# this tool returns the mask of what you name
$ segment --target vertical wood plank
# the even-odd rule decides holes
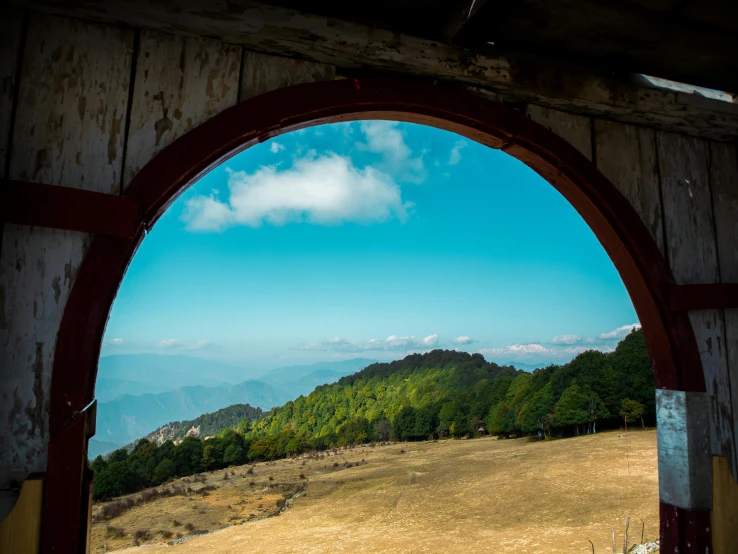
[[[33,15],[29,21],[20,82],[10,164],[10,178],[117,194],[122,168],[122,138],[130,77],[132,32],[102,25],[90,24],[64,18]],[[0,381],[0,418],[7,424],[7,432],[0,437],[0,488],[6,488],[8,479],[23,480],[29,472],[43,472],[46,468],[52,364],[57,334],[65,305],[91,237],[87,234],[6,224],[3,235],[0,262],[0,365],[3,377]]]
[[[657,132],[657,143],[665,226],[665,243],[670,265],[677,284],[719,283],[719,274],[710,186],[709,149],[706,141],[669,133]],[[713,397],[712,418],[712,454],[727,457],[735,475],[736,463],[730,377],[728,371],[725,347],[725,334],[722,315],[719,310],[691,311],[689,315],[698,343],[707,390]]]
[[[571,114],[552,109],[542,107],[535,105],[528,105],[527,112],[528,117],[552,131],[568,142],[583,154],[587,159],[592,160],[592,143],[591,122],[590,118],[583,116]]]
[[[710,177],[713,199],[719,265],[721,280],[725,283],[738,283],[738,147],[732,144],[712,142],[710,146],[711,152]],[[724,316],[727,360],[730,379],[733,414],[738,414],[738,309],[725,309]],[[734,443],[738,452],[738,425],[734,423]],[[738,479],[738,473],[734,473],[734,478]]]
[[[114,194],[118,194],[122,163],[123,132],[128,96],[133,33],[109,26],[89,24],[74,20],[44,16],[33,16],[30,23],[20,86],[10,173],[15,179],[41,182]]]
[[[638,213],[662,252],[664,251],[662,216],[655,137],[655,133],[653,129],[604,120],[594,119],[597,167],[620,191]]]
[[[142,167],[164,148],[193,128],[236,103],[238,94],[241,48],[219,42],[178,36],[152,31],[142,32],[133,91],[124,178],[124,187],[128,185]]]
[[[9,9],[1,9],[0,14],[0,178],[5,176],[10,136],[13,106],[17,80],[17,64],[22,34],[23,18],[20,11]]]
[[[239,98],[239,102],[270,91],[293,85],[310,82],[329,81],[335,79],[336,71],[334,66],[320,63],[299,60],[245,51],[243,59],[243,65]]]

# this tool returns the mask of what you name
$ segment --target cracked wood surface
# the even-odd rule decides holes
[[[691,94],[649,87],[629,78],[548,63],[533,63],[500,56],[491,56],[440,42],[322,16],[251,2],[196,5],[185,0],[141,3],[134,0],[113,0],[103,3],[93,3],[76,0],[48,0],[42,1],[14,0],[11,4],[33,10],[73,15],[80,18],[120,23],[141,28],[156,28],[185,35],[206,37],[244,46],[248,50],[334,65],[348,76],[378,75],[439,81],[452,86],[476,86],[503,94],[511,100],[527,102],[568,112],[590,115],[721,140],[731,140],[738,136],[738,105]]]
[[[659,132],[657,136],[658,161],[660,170],[665,226],[665,241],[668,259],[677,285],[720,282],[710,180],[710,168],[709,143],[699,139]],[[711,438],[713,455],[727,456],[734,475],[738,474],[737,467],[730,376],[726,359],[725,332],[722,310],[690,311],[689,316],[698,343],[707,390],[713,397],[711,416],[712,429]]]
[[[241,48],[213,41],[161,33],[153,31],[142,31],[132,99],[125,165],[124,186],[128,185],[139,170],[164,148],[193,128],[214,116],[237,102]]]
[[[590,118],[563,112],[534,105],[527,106],[526,113],[530,118],[556,134],[563,138],[583,154],[588,160],[592,161],[591,120]]]
[[[710,148],[710,177],[713,199],[718,255],[721,283],[738,283],[738,147],[729,144],[711,143]],[[738,309],[723,309],[724,318],[726,350],[729,375],[733,414],[738,414]],[[738,445],[738,424],[734,422],[735,444]]]
[[[120,184],[124,121],[128,95],[133,32],[69,19],[36,15],[29,22],[11,151],[9,174],[11,179],[34,180],[50,184],[117,194]],[[59,324],[77,272],[89,245],[91,236],[83,233],[6,224],[3,232],[0,265],[0,359],[3,377],[0,381],[0,418],[4,423],[0,444],[0,488],[7,488],[11,480],[22,480],[30,472],[46,470],[52,362]]]
[[[7,10],[0,19],[0,178],[5,177],[7,155],[10,136],[13,106],[17,81],[17,70],[19,50],[22,37],[23,18],[21,11]]]
[[[594,121],[596,160],[597,167],[622,193],[640,216],[662,253],[664,253],[663,226],[655,136],[653,129],[596,119]]]

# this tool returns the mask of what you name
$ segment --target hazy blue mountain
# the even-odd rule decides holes
[[[194,419],[204,413],[212,412],[231,405],[247,403],[265,410],[282,404],[291,399],[290,395],[262,382],[250,380],[235,385],[227,384],[216,387],[186,386],[158,394],[124,395],[116,399],[98,404],[96,441],[110,443],[116,448],[143,436],[170,422]]]
[[[104,402],[112,400],[125,394],[160,393],[176,388],[177,383],[166,385],[148,384],[135,381],[116,379],[98,378],[96,382],[95,391],[95,396],[99,402]]]
[[[294,398],[301,396],[306,396],[314,390],[317,386],[334,383],[343,376],[352,374],[355,371],[335,371],[325,369],[314,371],[306,375],[295,381],[290,382],[284,381],[282,385],[285,391],[289,393]]]
[[[115,443],[97,440],[94,437],[89,440],[88,447],[88,459],[92,460],[99,455],[103,455],[108,453],[122,446]]]
[[[98,364],[98,379],[136,382],[145,388],[139,389],[138,394],[160,392],[161,388],[168,390],[183,386],[215,386],[227,383],[240,383],[249,377],[247,369],[219,362],[185,355],[133,354],[102,356]]]
[[[111,451],[146,435],[168,423],[193,419],[203,414],[233,405],[246,403],[266,410],[313,391],[317,386],[334,382],[346,375],[353,374],[375,361],[361,358],[342,361],[280,367],[267,372],[258,380],[243,381],[246,370],[239,367],[185,355],[138,354],[107,356],[100,358],[96,394],[98,401],[97,432],[89,447],[91,457]]]
[[[533,364],[524,363],[520,362],[514,362],[512,361],[510,362],[498,365],[505,366],[512,366],[517,369],[523,370],[527,372],[531,372],[536,369],[543,368],[556,363],[554,362],[545,362]],[[559,362],[555,365],[563,365],[563,362]]]
[[[352,374],[377,361],[376,360],[360,358],[333,362],[324,362],[308,365],[298,365],[276,368],[260,376],[260,380],[289,393],[295,398],[301,395],[309,394],[317,386],[337,381],[340,377]]]

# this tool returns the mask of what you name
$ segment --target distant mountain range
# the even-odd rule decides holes
[[[276,368],[262,375],[258,379],[272,386],[288,393],[293,398],[309,394],[318,386],[335,382],[343,376],[352,374],[375,362],[373,359],[357,358],[348,360],[332,362],[323,362],[310,365],[298,365]]]
[[[124,395],[113,400],[99,403],[97,413],[97,428],[94,442],[90,448],[90,456],[100,453],[97,442],[102,441],[114,444],[117,448],[149,433],[168,422],[194,419],[204,413],[211,412],[236,404],[246,403],[266,409],[283,404],[291,398],[288,394],[278,390],[263,382],[251,380],[234,385],[227,384],[216,387],[188,386],[157,394]]]
[[[245,381],[250,376],[245,368],[192,356],[180,355],[137,354],[101,356],[98,366],[99,381],[95,393],[100,399],[104,386],[120,387],[122,381],[136,383],[146,388],[137,393],[162,391],[148,390],[152,387],[167,390],[183,386],[217,386],[226,383],[237,383]]]
[[[527,372],[531,372],[537,369],[548,367],[550,365],[560,365],[560,363],[554,362],[549,362],[532,364],[517,362],[510,361],[510,362],[498,364],[504,366],[510,366]]]
[[[194,419],[207,412],[213,412],[235,404],[247,404],[266,410],[312,391],[317,386],[334,382],[369,365],[373,360],[361,359],[277,368],[265,373],[259,380],[244,380],[233,382],[245,375],[246,369],[189,356],[144,354],[134,355],[106,356],[100,359],[96,393],[98,403],[96,435],[89,441],[89,459],[109,452],[146,435],[168,423]]]

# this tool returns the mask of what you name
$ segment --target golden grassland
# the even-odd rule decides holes
[[[247,465],[229,470],[229,480],[223,480],[224,470],[205,475],[205,483],[181,479],[175,482],[195,490],[203,486],[216,486],[205,497],[200,494],[162,498],[136,507],[111,521],[93,524],[91,553],[123,549],[126,553],[154,554],[316,552],[487,552],[564,553],[591,552],[590,539],[598,553],[611,551],[611,527],[615,527],[620,548],[626,515],[631,517],[630,544],[640,542],[643,519],[646,540],[658,538],[658,497],[656,431],[629,432],[627,443],[623,432],[610,432],[551,441],[475,439],[359,447],[316,459],[304,458],[257,464],[249,475]],[[303,483],[306,487],[278,517],[274,517],[285,498],[293,495]],[[185,538],[201,530],[215,531],[172,545],[179,532]],[[150,535],[139,547],[133,546],[133,534],[138,530]],[[124,536],[115,538],[107,529],[107,524],[123,530]],[[98,513],[102,505],[94,505],[93,514]],[[189,523],[195,532],[184,530]]]

